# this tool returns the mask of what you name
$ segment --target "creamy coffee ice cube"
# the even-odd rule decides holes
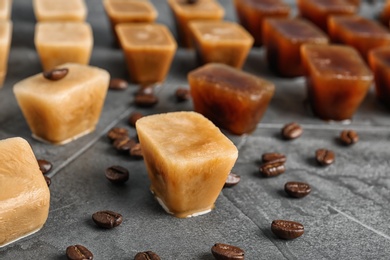
[[[4,0],[0,1],[0,21],[5,21],[10,19],[11,15],[12,4],[12,0]]]
[[[190,30],[188,25],[190,21],[199,20],[222,20],[225,13],[223,7],[215,0],[199,0],[195,1],[181,0],[168,0],[167,2],[172,12],[175,19],[175,23],[179,36],[182,46],[188,48],[192,47],[192,38]]]
[[[240,134],[249,133],[255,130],[257,125],[263,116],[273,96],[275,89],[274,84],[264,79],[223,64],[215,63],[210,63],[188,73],[188,80],[195,111],[204,115],[218,126],[226,129],[235,134],[242,135]]]
[[[12,23],[9,21],[0,21],[0,88],[2,87],[7,73],[8,64],[8,60],[10,48],[12,33]]]
[[[36,19],[40,22],[47,21],[68,21],[81,22],[85,21],[87,14],[87,9],[84,0],[33,0],[33,6],[34,10]]]
[[[238,156],[238,151],[234,144],[225,136],[220,131],[215,125],[203,116],[194,112],[173,112],[143,117],[136,122],[136,126],[151,184],[151,190],[165,210],[176,217],[183,218],[204,214],[212,210],[215,202],[224,185],[227,178]]]
[[[168,28],[164,25],[159,24],[139,23],[135,23],[131,24],[118,24],[116,27],[118,37],[125,56],[130,77],[134,82],[146,84],[160,82],[164,81],[169,70],[175,53],[177,48],[177,44]]]
[[[85,65],[68,63],[58,67],[61,68],[66,68],[70,71],[64,78],[55,81],[47,79],[40,73],[25,79],[15,84],[14,89],[15,96],[27,122],[35,138],[54,144],[65,144],[93,131],[99,119],[100,115],[108,88],[110,76],[108,72],[102,69]]]
[[[50,200],[50,193],[43,175],[39,168],[38,163],[30,146],[26,140],[19,137],[0,140],[0,235],[0,247],[4,246],[19,239],[27,236],[40,230],[46,221],[48,216]]]
[[[85,64],[89,63],[93,45],[93,38],[91,26],[87,23],[77,22],[42,22],[36,24],[34,42],[44,70],[50,70],[57,66],[67,62]]]
[[[238,68],[242,67],[253,44],[254,40],[252,36],[242,27],[236,23],[224,21],[193,21],[188,24],[194,39],[195,48],[200,59],[201,63],[208,63],[213,62],[226,64]]]

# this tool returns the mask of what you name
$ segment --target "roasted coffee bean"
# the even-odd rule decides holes
[[[43,72],[44,79],[45,78],[49,80],[55,81],[59,80],[63,78],[67,75],[69,71],[68,68],[60,68],[58,69],[54,69],[50,71]]]
[[[158,102],[158,98],[153,94],[138,94],[137,96],[136,94],[134,101],[137,106],[142,107],[151,107],[157,104]]]
[[[92,260],[93,258],[93,254],[85,247],[81,245],[74,245],[67,247],[66,252],[67,258],[70,260]]]
[[[220,260],[235,260],[235,259],[239,260],[243,260],[244,258],[244,252],[241,248],[227,244],[217,243],[211,248],[211,251],[215,259]]]
[[[176,100],[179,102],[181,102],[189,100],[191,98],[190,91],[188,89],[182,88],[178,88],[175,93]]]
[[[137,95],[150,95],[154,94],[155,86],[156,85],[151,84],[149,85],[144,85],[140,86],[136,94]]]
[[[128,136],[129,133],[127,129],[119,127],[114,127],[107,133],[107,137],[112,141],[113,141],[119,138],[126,136]]]
[[[136,121],[143,117],[143,114],[139,112],[135,112],[131,113],[128,119],[128,122],[130,126],[135,127]]]
[[[262,161],[263,163],[272,162],[276,162],[285,163],[287,159],[285,155],[280,153],[264,153],[262,156]]]
[[[132,148],[131,146],[130,152],[130,156],[138,158],[143,158],[143,154],[142,149],[140,143],[136,143]]]
[[[234,186],[240,182],[240,176],[235,174],[231,172],[230,172],[225,182],[224,188],[225,187],[230,187]]]
[[[140,252],[136,254],[134,260],[161,260],[159,256],[155,253],[151,251],[148,251],[144,252]]]
[[[270,161],[272,162],[265,163],[260,166],[259,170],[261,174],[265,177],[272,177],[277,176],[285,172],[285,167],[284,163],[278,162],[274,162]]]
[[[44,178],[48,186],[49,188],[51,184],[51,178],[50,178],[46,176],[44,176]]]
[[[282,134],[283,138],[288,140],[295,139],[301,136],[303,132],[303,131],[302,127],[298,124],[294,122],[287,124],[282,128]]]
[[[271,225],[271,229],[274,234],[278,237],[284,239],[294,239],[300,237],[304,232],[304,226],[300,223],[292,221],[282,220],[274,220]]]
[[[120,152],[126,152],[130,151],[131,148],[135,145],[136,145],[136,142],[132,139],[127,136],[123,136],[123,137],[118,138],[114,141],[113,145],[116,150]]]
[[[106,210],[102,211],[99,211],[93,214],[92,217],[93,220],[97,226],[104,228],[109,229],[119,226],[122,222],[123,219],[121,214],[112,211]]]
[[[40,171],[44,174],[47,174],[52,168],[52,164],[48,161],[43,159],[39,159],[37,160],[39,167]]]
[[[118,184],[122,184],[129,180],[129,172],[126,168],[119,166],[112,166],[108,168],[107,168],[105,172],[105,175],[108,180],[113,183]]]
[[[287,182],[284,187],[285,192],[292,197],[297,198],[301,198],[306,196],[311,192],[311,188],[309,184],[301,182]]]
[[[114,90],[125,90],[128,86],[128,82],[126,80],[118,78],[112,78],[109,83],[109,89]]]
[[[340,135],[340,141],[345,145],[351,145],[357,143],[359,141],[359,137],[356,131],[352,130],[343,130]]]
[[[329,165],[333,163],[335,159],[335,155],[333,151],[325,149],[317,149],[315,155],[316,159],[319,164],[324,166]]]

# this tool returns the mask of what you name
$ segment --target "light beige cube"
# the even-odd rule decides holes
[[[46,21],[70,21],[81,22],[85,21],[87,14],[87,9],[84,0],[33,0],[33,5],[35,14],[37,21],[41,22]]]
[[[93,131],[99,119],[107,92],[110,76],[108,72],[102,69],[85,65],[75,64],[70,63],[59,66],[59,68],[68,68],[69,72],[65,77],[57,81],[52,81],[44,78],[42,73],[32,76],[17,83],[14,87],[14,92],[19,105],[30,128],[34,138],[54,144],[65,144]]]
[[[7,67],[9,54],[11,41],[12,33],[12,23],[9,21],[0,21],[0,88],[2,87],[7,73]]]
[[[44,70],[50,70],[57,66],[67,62],[83,64],[88,64],[90,59],[93,46],[93,36],[91,27],[88,23],[74,22],[43,22],[41,23],[37,23],[35,30],[35,45],[37,50]]]
[[[121,46],[124,52],[130,77],[134,82],[144,84],[160,82],[164,81],[169,70],[175,53],[177,48],[177,44],[169,30],[165,25],[144,23],[131,24],[118,24],[116,27],[116,31],[118,35]]]
[[[169,213],[177,217],[183,218],[200,215],[209,212],[214,208],[214,204],[238,156],[237,148],[213,123],[200,114],[193,112],[171,112],[173,113],[160,114],[144,117],[136,121],[136,127],[143,153],[149,177],[151,181],[151,190],[163,208]]]
[[[41,172],[34,154],[30,146],[26,140],[19,137],[0,140],[0,247],[4,246],[10,243],[36,232],[42,228],[47,219],[50,205],[50,193],[44,177]]]
[[[1,0],[0,3],[0,21],[5,21],[10,19],[11,15],[12,4],[12,0]]]

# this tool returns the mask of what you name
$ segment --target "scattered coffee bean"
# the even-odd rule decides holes
[[[55,81],[59,80],[63,78],[68,74],[69,70],[66,68],[62,68],[58,69],[54,69],[50,71],[43,72],[44,79],[45,78],[49,80]]]
[[[294,122],[287,124],[282,128],[282,134],[283,138],[288,140],[295,139],[301,136],[303,132],[303,131],[302,127],[298,124]]]
[[[333,163],[335,159],[335,155],[333,151],[325,149],[317,149],[315,155],[316,159],[319,164],[325,166],[329,165]]]
[[[244,258],[244,252],[241,248],[227,244],[217,243],[211,248],[211,251],[215,259],[220,260],[232,260],[236,259],[239,260],[243,260]]]
[[[128,82],[126,80],[118,78],[112,78],[110,81],[109,85],[109,89],[114,90],[125,90],[128,86]]]
[[[300,223],[292,221],[282,220],[274,220],[271,225],[271,229],[274,234],[278,237],[282,239],[294,239],[300,237],[304,232],[304,226]]]
[[[285,163],[287,159],[285,155],[280,153],[264,153],[262,156],[262,161],[263,163],[272,162],[276,162]]]
[[[157,104],[158,102],[158,98],[153,94],[138,94],[137,96],[136,94],[134,101],[137,106],[142,107],[151,107]]]
[[[136,94],[137,95],[150,95],[154,94],[155,85],[151,84],[152,85],[141,85],[138,90]]]
[[[155,253],[151,251],[148,251],[144,252],[140,252],[136,254],[134,260],[161,260],[159,256]]]
[[[37,160],[39,167],[40,171],[44,174],[47,174],[52,168],[52,164],[48,161],[43,159],[39,159]]]
[[[311,188],[309,184],[301,182],[287,182],[284,187],[285,192],[292,197],[297,198],[301,198],[306,196],[311,192]]]
[[[138,158],[143,158],[143,154],[142,149],[140,143],[136,143],[135,145],[131,147],[130,152],[130,156]]]
[[[112,141],[113,141],[119,138],[126,136],[128,136],[129,133],[127,129],[119,127],[114,127],[107,133],[107,137]]]
[[[67,247],[66,252],[67,258],[70,260],[92,260],[93,258],[93,254],[85,247],[81,245],[74,245]]]
[[[262,164],[259,168],[260,173],[265,177],[272,177],[277,176],[285,172],[285,167],[284,163],[278,162],[271,162],[273,161],[266,163]]]
[[[103,228],[110,229],[119,226],[122,222],[123,219],[121,214],[112,211],[106,210],[102,211],[95,212],[92,216],[92,218],[96,225]]]
[[[129,172],[126,168],[119,166],[110,166],[112,167],[107,168],[105,172],[105,175],[107,179],[111,182],[115,184],[122,184],[129,180]]]
[[[51,178],[50,178],[46,176],[44,176],[44,178],[48,186],[49,188],[51,184]]]
[[[234,186],[240,182],[240,176],[235,174],[231,172],[230,172],[226,180],[224,187],[230,187]]]
[[[359,137],[356,131],[352,130],[343,130],[340,135],[340,141],[345,145],[351,145],[357,143],[359,141]]]
[[[135,145],[136,145],[136,142],[132,139],[127,136],[122,136],[124,137],[117,138],[113,143],[114,148],[118,151],[121,152],[126,152],[130,151],[131,148]]]
[[[131,113],[128,119],[128,122],[130,126],[135,127],[136,121],[144,116],[143,115],[143,114],[139,112],[134,112],[132,113]]]
[[[175,93],[176,100],[179,102],[181,102],[189,100],[191,98],[190,91],[188,89],[182,88],[178,88]]]

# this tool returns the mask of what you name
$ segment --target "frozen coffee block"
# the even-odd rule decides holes
[[[45,78],[42,73],[32,76],[17,83],[14,87],[14,92],[19,105],[30,128],[35,138],[54,144],[65,144],[93,131],[99,119],[107,91],[110,77],[107,71],[91,66],[70,63],[61,65],[59,68],[66,68],[70,71],[64,78],[54,81]]]
[[[9,21],[0,21],[0,88],[2,87],[7,73],[7,67],[9,54],[12,35],[12,23]]]
[[[27,141],[21,138],[8,138],[10,139],[0,140],[0,233],[0,247],[4,246],[10,243],[27,236],[40,230],[46,221],[48,216],[50,201],[50,193],[43,175],[39,168],[37,161],[31,148]]]
[[[377,48],[369,52],[369,63],[372,70],[374,74],[376,91],[376,95],[379,100],[390,109],[390,45],[385,47]]]
[[[225,12],[222,6],[215,0],[199,0],[195,1],[181,0],[167,0],[168,3],[173,13],[175,20],[176,27],[178,31],[179,36],[182,46],[189,48],[192,47],[192,40],[191,33],[189,29],[188,25],[190,21],[199,20],[222,20]]]
[[[302,59],[307,79],[308,98],[313,111],[320,119],[338,121],[351,119],[353,115],[365,97],[373,81],[373,75],[357,51],[353,48],[348,46],[334,45],[304,45],[301,49]]]
[[[238,68],[242,67],[253,44],[253,38],[246,30],[236,23],[224,21],[194,21],[189,23],[189,27],[192,33],[197,53],[201,63],[208,63],[213,62],[226,64]]]
[[[10,19],[11,15],[12,4],[12,0],[1,0],[0,3],[0,21],[5,21]]]
[[[207,213],[214,208],[214,204],[238,156],[238,151],[234,144],[211,122],[200,114],[193,112],[174,112],[170,113],[154,115],[141,118],[135,123],[151,184],[151,190],[163,208],[169,213],[180,218],[195,216]]]
[[[300,47],[304,44],[328,44],[329,40],[327,36],[318,28],[313,24],[305,19],[297,18],[272,18],[264,20],[263,25],[263,35],[264,45],[266,49],[266,57],[270,68],[278,74],[285,77],[290,77],[303,76],[304,74],[300,53]]]
[[[188,78],[195,111],[201,113],[212,121],[217,125],[228,130],[234,134],[239,134],[249,133],[255,130],[256,126],[263,116],[274,93],[274,84],[261,78],[223,64],[214,63],[210,63],[193,71],[188,74]]]
[[[386,1],[381,12],[379,16],[379,18],[383,25],[386,25],[384,26],[389,27],[390,17],[390,0],[386,0]]]
[[[297,5],[301,16],[309,20],[315,24],[319,27],[324,31],[327,32],[327,20],[329,16],[334,15],[351,15],[355,14],[358,10],[356,5],[347,0],[297,0]]]
[[[329,34],[333,41],[349,45],[353,47],[358,50],[361,55],[367,60],[369,51],[378,47],[390,45],[390,34],[387,28],[386,28],[379,23],[360,16],[331,16],[328,20],[328,28]]]
[[[35,30],[35,45],[39,55],[44,70],[50,70],[59,65],[69,62],[83,64],[88,64],[90,59],[93,45],[93,38],[91,26],[87,23],[75,22],[43,22],[37,24]]]
[[[137,83],[144,83],[144,84],[160,82],[164,81],[169,70],[175,53],[177,48],[177,44],[169,30],[166,26],[159,24],[140,23],[134,24],[118,24],[116,27],[116,31],[125,56],[129,73],[132,80]]]
[[[36,19],[40,22],[52,22],[57,21],[57,22],[61,21],[63,22],[68,21],[81,22],[85,21],[87,13],[87,9],[84,0],[34,0],[33,5]]]
[[[236,10],[237,16],[239,20],[242,25],[254,38],[255,42],[255,46],[260,46],[263,44],[262,33],[262,29],[263,21],[267,18],[287,18],[290,13],[290,6],[286,4],[283,0],[234,0],[233,2]]]
[[[103,3],[106,12],[111,24],[114,34],[115,32],[115,26],[120,23],[151,23],[155,21],[157,17],[158,13],[157,11],[151,2],[147,0],[104,0]]]

